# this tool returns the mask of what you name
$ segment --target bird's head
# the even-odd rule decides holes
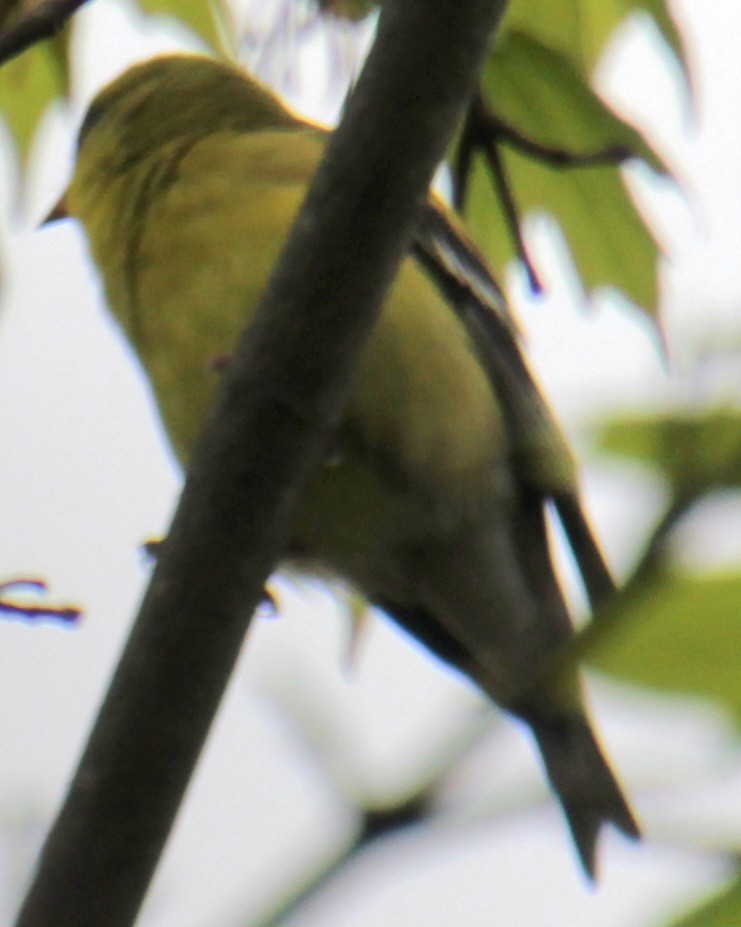
[[[130,168],[157,154],[163,145],[182,142],[184,149],[204,136],[219,131],[247,132],[295,126],[295,119],[273,93],[243,71],[205,56],[177,54],[158,57],[132,67],[100,91],[90,104],[79,130],[77,140],[77,159],[72,188],[82,179],[88,191],[97,187],[96,179],[109,184]],[[46,220],[51,221],[67,216],[65,203],[71,205],[68,191]]]

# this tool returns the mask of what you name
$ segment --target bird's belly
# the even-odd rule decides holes
[[[424,531],[431,517],[422,498],[400,486],[392,486],[359,452],[330,457],[308,487],[300,506],[285,558],[295,568],[313,575],[339,577],[351,583],[370,598],[406,596],[407,582],[399,552],[419,530]]]
[[[414,563],[422,564],[418,554],[429,548],[456,547],[456,539],[470,534],[486,515],[487,509],[502,505],[504,488],[494,466],[473,480],[450,480],[444,492],[422,479],[410,481],[387,461],[367,449],[353,445],[332,454],[309,486],[300,506],[285,558],[294,567],[312,575],[340,577],[351,583],[372,600],[394,601],[400,605],[415,605],[419,584]]]

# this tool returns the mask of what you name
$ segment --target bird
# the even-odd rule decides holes
[[[517,325],[499,286],[457,217],[432,195],[421,213],[417,232],[360,358],[348,404],[319,471],[305,492],[281,562],[311,576],[341,578],[434,655],[473,682],[487,697],[530,727],[586,875],[595,878],[597,838],[605,823],[636,839],[640,829],[593,731],[574,661],[556,675],[541,670],[573,639],[573,623],[557,575],[547,531],[549,509],[561,520],[593,609],[610,597],[615,587],[580,500],[577,469],[570,448],[528,366]],[[135,351],[150,382],[165,432],[185,468],[218,387],[220,374],[264,288],[326,144],[327,131],[298,117],[271,91],[241,69],[205,56],[179,54],[156,57],[132,67],[96,94],[79,128],[73,178],[52,217],[70,216],[82,223],[110,310]]]

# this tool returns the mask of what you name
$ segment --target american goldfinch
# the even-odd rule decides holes
[[[404,261],[361,359],[350,401],[325,463],[305,495],[284,561],[308,573],[343,578],[443,660],[469,677],[494,701],[530,725],[587,874],[594,875],[596,838],[607,821],[634,838],[639,830],[589,725],[576,668],[554,677],[535,671],[572,636],[572,625],[555,573],[546,531],[546,507],[552,502],[561,517],[592,600],[602,598],[611,581],[579,506],[575,469],[568,447],[526,367],[511,316],[484,264],[449,214],[431,202],[423,215],[414,249]],[[200,56],[178,55],[158,58],[132,68],[100,92],[90,106],[79,133],[76,169],[65,199],[67,213],[82,222],[112,310],[150,378],[167,434],[185,466],[217,388],[218,374],[260,296],[321,155],[326,133],[292,115],[272,93],[237,69]]]

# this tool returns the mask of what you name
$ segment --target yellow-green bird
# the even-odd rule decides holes
[[[576,671],[532,685],[535,669],[573,634],[571,623],[554,571],[546,533],[546,507],[553,502],[564,525],[593,603],[610,590],[610,578],[579,506],[572,457],[525,365],[507,309],[485,266],[442,208],[427,206],[413,251],[405,260],[362,357],[347,410],[324,465],[303,500],[285,561],[308,573],[342,577],[436,654],[474,680],[493,700],[530,724],[587,873],[594,875],[596,840],[602,823],[611,822],[632,838],[639,830],[588,724]],[[240,71],[204,57],[179,55],[154,59],[128,71],[103,90],[91,104],[79,133],[76,169],[65,199],[67,213],[83,223],[110,307],[137,352],[153,386],[165,428],[185,466],[215,393],[220,369],[257,302],[322,153],[326,133],[295,118],[273,94]]]

